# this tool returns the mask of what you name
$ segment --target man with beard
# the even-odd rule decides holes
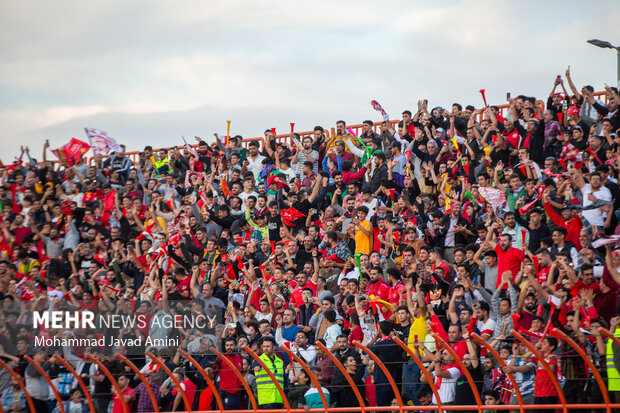
[[[568,204],[561,210],[561,216],[556,213],[550,202],[550,189],[546,188],[542,194],[543,205],[547,214],[554,224],[566,229],[567,233],[565,239],[577,247],[576,248],[580,249],[579,235],[582,228],[583,228],[583,224],[579,216],[576,216],[572,204]]]
[[[243,163],[242,174],[249,170],[253,174],[255,179],[258,180],[260,173],[264,169],[263,160],[266,158],[258,153],[259,151],[259,143],[256,141],[252,141],[248,144],[248,148],[247,157]]]
[[[540,248],[541,240],[549,236],[550,234],[549,228],[543,219],[543,213],[541,209],[536,208],[529,211],[527,216],[528,218],[527,222],[523,221],[523,217],[519,214],[515,214],[515,217],[518,223],[528,228],[529,241],[527,245],[528,250],[533,253]]]
[[[352,356],[356,361],[357,371],[363,371],[365,367],[361,360],[360,354],[352,348],[348,346],[348,338],[346,334],[341,334],[337,337],[335,347],[337,348],[332,352],[338,361],[343,362],[348,358],[346,357]],[[334,374],[331,382],[338,382],[337,378],[342,376],[342,372],[338,369],[334,369]]]
[[[380,152],[375,155],[374,159],[375,163],[375,169],[370,180],[371,182],[371,190],[376,196],[380,190],[381,185],[383,181],[388,179],[388,169],[386,163],[386,158],[384,153]]]
[[[370,281],[366,287],[365,291],[369,296],[374,295],[375,298],[383,300],[387,302],[389,300],[390,290],[390,286],[383,281],[383,272],[381,268],[376,266],[371,268],[370,273]]]
[[[318,159],[319,155],[317,151],[312,149],[312,139],[310,136],[306,136],[303,138],[303,142],[298,144],[297,150],[292,159],[291,164],[295,165],[295,169],[297,176],[301,178],[302,174],[302,168],[305,162],[310,162],[312,165],[312,172],[317,175],[318,171]]]
[[[454,357],[446,350],[437,351],[436,355],[432,353],[420,342],[414,344],[415,347],[424,349],[424,357],[423,361],[431,361],[431,373],[434,377],[440,400],[443,403],[454,404],[456,392],[456,384],[460,374],[459,368],[456,365]],[[427,382],[426,376],[422,375],[421,382]],[[434,394],[432,404],[437,404],[437,400]]]
[[[573,182],[577,188],[581,189],[583,198],[582,207],[584,208],[582,213],[584,218],[588,220],[592,226],[601,231],[609,226],[613,212],[613,202],[611,192],[603,184],[602,178],[600,172],[595,172],[590,175],[590,183],[585,182],[582,172],[570,166],[569,167]]]
[[[519,296],[516,313],[519,314],[519,319],[518,326],[526,330],[530,329],[533,318],[535,317],[538,306],[538,301],[530,281],[528,280],[523,286],[523,288]],[[528,279],[531,277],[535,277],[535,271],[532,264],[526,264],[524,271]]]
[[[326,258],[329,262],[330,267],[344,268],[343,267],[348,258],[352,256],[351,252],[344,242],[338,240],[338,234],[334,231],[328,231],[323,239],[317,248],[321,251],[326,250]]]
[[[218,386],[220,397],[223,403],[224,409],[229,410],[233,410],[238,409],[241,396],[241,390],[242,386],[239,380],[227,364],[222,360],[225,358],[232,362],[238,370],[242,370],[242,360],[239,354],[235,354],[236,346],[236,340],[232,337],[227,337],[223,339],[224,347],[224,353],[217,358],[213,366],[213,372],[219,380]]]
[[[552,239],[554,243],[550,249],[551,256],[557,257],[561,253],[566,254],[571,257],[572,263],[575,269],[578,269],[579,263],[579,258],[577,250],[573,244],[565,240],[567,233],[566,229],[561,227],[556,227],[553,231]]]
[[[497,243],[493,240],[494,234],[494,230],[500,230],[500,225],[495,221],[491,226],[492,231],[488,231],[486,243],[489,248],[494,250],[497,255],[497,265],[498,263],[497,274],[503,275],[505,271],[509,271],[512,276],[510,282],[512,282],[516,276],[524,259],[524,253],[522,250],[512,247],[512,236],[509,234],[501,234]],[[496,283],[496,288],[502,281],[499,276]]]
[[[529,231],[525,228],[521,227],[516,221],[515,214],[516,213],[508,211],[504,216],[504,223],[506,224],[503,229],[502,234],[507,234],[511,235],[512,239],[512,246],[523,251],[526,249],[529,244]]]

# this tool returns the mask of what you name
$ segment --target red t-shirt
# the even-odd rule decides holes
[[[401,282],[400,281],[392,287],[390,288],[389,301],[392,305],[396,307],[399,306],[400,300],[400,299],[404,294],[406,290],[406,289],[405,285]]]
[[[538,282],[542,285],[545,283],[546,283],[547,277],[550,271],[550,266],[546,267],[540,267],[538,272],[537,277]]]
[[[390,291],[390,287],[383,281],[379,281],[375,283],[369,282],[366,287],[366,292],[369,296],[373,294],[375,298],[381,299],[385,301],[389,300]]]
[[[554,386],[551,378],[546,370],[540,367],[537,367],[535,379],[535,397],[557,396],[558,394]],[[554,371],[557,375],[558,367],[558,361],[556,357],[549,357],[545,359],[550,366],[554,366]],[[539,360],[532,358],[533,362],[537,364]]]
[[[313,296],[316,296],[317,292],[317,285],[310,279],[304,286],[300,286],[294,289],[291,295],[291,300],[298,309],[304,304],[302,294],[304,288],[309,288],[313,291]]]
[[[354,347],[353,342],[355,340],[359,341],[360,343],[363,341],[364,335],[363,331],[361,327],[362,326],[358,326],[352,330],[349,335],[348,339],[348,343],[349,347]]]
[[[122,396],[131,396],[132,400],[126,403],[129,411],[131,411],[132,406],[135,399],[135,394],[134,390],[130,387],[126,387],[122,392]],[[113,396],[113,409],[112,413],[124,413],[121,401],[120,400],[116,393]]]
[[[388,231],[384,230],[380,230],[380,229],[376,227],[374,228],[373,229],[373,251],[380,252],[381,244],[378,238],[378,235],[380,235],[384,237],[384,239]]]
[[[512,247],[507,251],[503,251],[498,243],[495,248],[495,252],[497,253],[498,261],[498,267],[496,287],[500,287],[499,286],[502,280],[502,275],[504,272],[509,270],[512,274],[513,282],[516,275],[519,271],[522,263],[524,259],[524,255],[523,251],[516,248]]]
[[[510,143],[514,148],[519,148],[519,144],[521,139],[521,137],[516,129],[514,129],[509,133],[505,133],[505,137],[506,141]]]

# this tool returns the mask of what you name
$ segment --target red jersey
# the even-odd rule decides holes
[[[133,403],[135,399],[135,394],[134,390],[130,387],[126,387],[122,392],[123,397],[129,396],[133,398],[128,402],[126,402],[129,411],[131,411]],[[121,403],[120,399],[116,393],[114,393],[112,401],[113,401],[113,408],[112,413],[125,413]]]
[[[503,134],[507,142],[509,142],[513,147],[518,149],[521,138],[521,137],[517,130],[513,129],[510,133],[504,132]]]
[[[394,285],[394,286],[390,288],[389,301],[394,307],[395,307],[399,306],[400,300],[401,297],[405,294],[406,290],[406,288],[404,284],[400,281],[399,282]]]
[[[557,396],[558,394],[554,386],[551,378],[546,370],[540,367],[537,367],[535,378],[535,397]],[[556,357],[552,356],[546,358],[547,364],[551,367],[553,366],[555,375],[558,371],[558,361]],[[532,358],[534,363],[538,364],[538,359]]]
[[[227,363],[223,361],[224,356],[231,361],[240,372],[242,369],[242,358],[237,354],[221,354],[216,360],[213,367],[215,374],[219,375],[219,388],[222,390],[232,394],[237,394],[242,390],[242,386],[237,377]]]
[[[297,308],[300,308],[304,303],[303,299],[302,294],[304,288],[309,288],[313,291],[313,296],[316,296],[317,292],[317,286],[311,279],[303,286],[299,286],[293,290],[290,298]]]
[[[500,287],[499,286],[502,280],[502,274],[506,271],[511,271],[513,279],[519,271],[522,263],[524,259],[524,253],[522,250],[512,247],[507,250],[508,251],[503,251],[498,243],[495,248],[495,252],[497,253],[498,261],[498,267],[496,287]]]
[[[381,281],[374,282],[370,281],[366,287],[366,292],[369,296],[373,294],[376,299],[381,299],[385,301],[389,301],[390,290],[390,286],[384,282],[380,280]]]
[[[348,343],[349,347],[354,347],[353,343],[354,339],[361,343],[363,341],[364,335],[363,331],[361,327],[362,326],[358,326],[352,330],[349,335],[348,339]]]

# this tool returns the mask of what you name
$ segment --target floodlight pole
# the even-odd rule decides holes
[[[615,49],[617,53],[617,80],[620,84],[620,47],[612,45],[610,42],[597,39],[592,39],[587,41],[589,43],[595,46],[602,48],[608,48]]]

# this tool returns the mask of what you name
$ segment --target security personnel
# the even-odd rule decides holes
[[[277,389],[276,385],[265,370],[258,362],[254,362],[254,368],[257,386],[258,404],[261,409],[279,409],[283,408],[283,402],[282,397]],[[284,387],[284,361],[275,355],[276,342],[273,337],[267,336],[262,339],[261,343],[261,347],[263,354],[259,357],[275,377],[282,390]]]
[[[615,345],[613,340],[609,339],[606,346],[606,359],[608,382],[608,392],[620,392],[620,374],[618,370],[617,366],[614,362],[614,358],[619,358],[618,351],[618,347]],[[614,336],[620,338],[620,327],[616,327],[614,332]],[[616,347],[616,351],[614,351],[614,346]],[[612,403],[614,400],[612,395],[612,397]],[[620,393],[615,393],[616,395]],[[618,397],[615,398],[618,400]]]

